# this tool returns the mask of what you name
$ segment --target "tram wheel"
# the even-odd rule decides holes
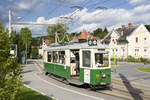
[[[46,72],[45,71],[45,75],[48,75],[50,73]]]

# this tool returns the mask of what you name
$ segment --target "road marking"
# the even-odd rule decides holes
[[[58,88],[71,92],[81,95],[92,98],[98,100],[105,100],[103,98],[99,98],[99,97],[92,96],[78,92],[70,89],[64,88],[55,84],[49,82],[36,75],[36,72],[34,75],[40,79],[40,80],[45,82],[46,83],[50,85],[52,85]]]

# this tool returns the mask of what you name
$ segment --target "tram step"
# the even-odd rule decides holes
[[[72,84],[79,85],[83,85],[85,83],[80,82],[80,80],[72,78],[71,79],[71,80],[68,79],[67,81]]]

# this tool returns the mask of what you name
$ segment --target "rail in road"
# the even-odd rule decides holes
[[[150,100],[150,87],[148,86],[143,85],[136,83],[128,81],[128,79],[122,74],[118,74],[120,75],[120,79],[118,78],[112,78],[111,82],[112,86],[112,89],[110,90],[96,90],[95,92],[101,93],[114,96],[120,97],[132,100]],[[44,73],[43,67],[39,63],[38,61],[35,61],[35,65],[36,64],[38,69],[40,70],[41,74],[45,74]]]

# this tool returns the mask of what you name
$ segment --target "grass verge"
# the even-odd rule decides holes
[[[143,68],[137,68],[137,70],[144,72],[149,72],[150,74],[150,68],[145,68],[141,67]]]
[[[28,88],[24,86],[22,86],[20,90],[17,95],[16,94],[15,100],[54,100],[50,98],[41,94],[40,93],[30,89],[31,88]]]

